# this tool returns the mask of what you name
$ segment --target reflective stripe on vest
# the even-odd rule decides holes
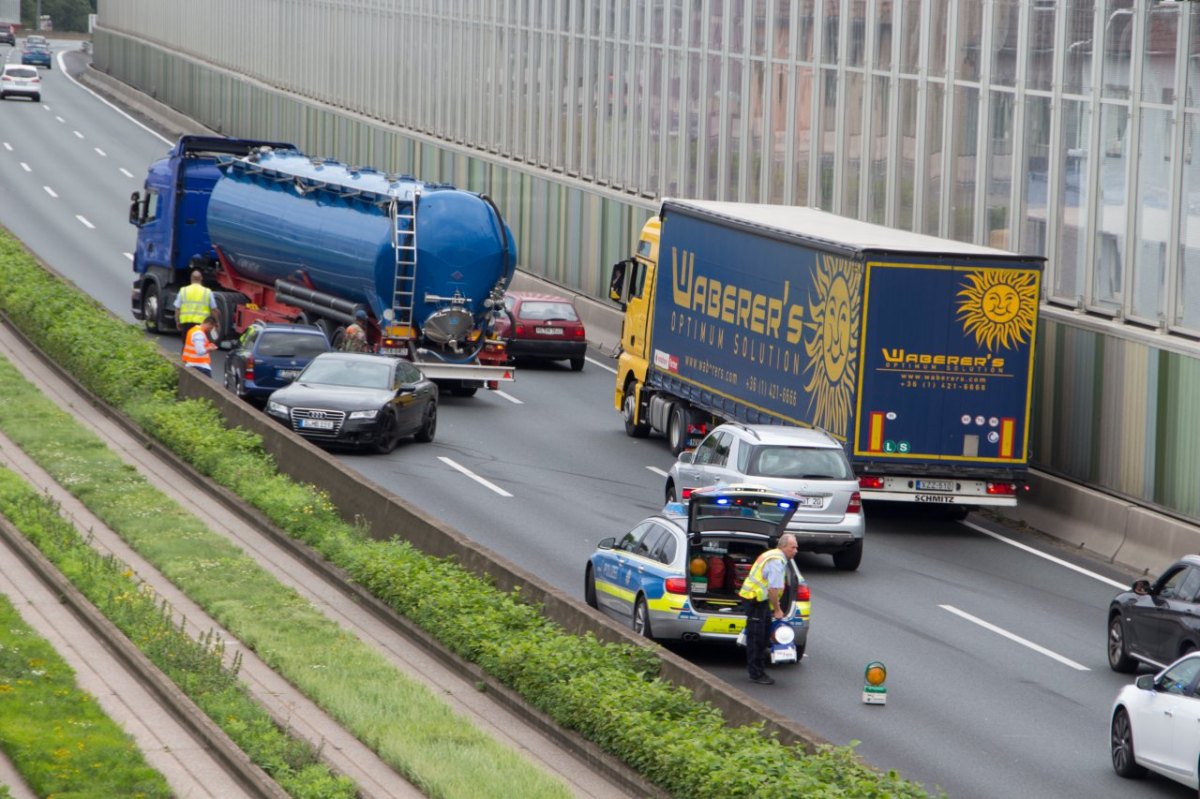
[[[743,598],[761,602],[766,601],[768,597],[768,585],[764,573],[766,563],[776,559],[786,562],[786,556],[777,548],[765,552],[757,558],[738,593]]]
[[[180,291],[181,302],[179,310],[179,324],[200,324],[210,313],[210,300],[211,292],[208,288],[198,284],[189,284]]]
[[[193,335],[196,331],[200,331],[207,340],[207,335],[203,330],[201,325],[195,325],[187,331],[181,356],[185,365],[194,367],[199,366],[205,366],[211,368],[211,357],[207,348],[205,348],[200,352],[196,352],[193,343]]]

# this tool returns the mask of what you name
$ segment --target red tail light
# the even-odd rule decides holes
[[[796,601],[811,601],[811,592],[807,582],[803,582],[798,585],[796,593]]]
[[[254,369],[255,365],[253,355],[247,355],[245,363],[244,380],[254,380],[255,376]]]
[[[849,514],[862,512],[861,496],[859,492],[853,492],[847,506],[846,513]]]
[[[681,594],[686,595],[688,591],[688,582],[686,578],[680,577],[670,577],[665,580],[665,588],[666,592],[674,594]]]
[[[866,475],[859,478],[860,487],[864,489],[882,489],[884,486],[884,481],[882,477]]]
[[[986,488],[987,495],[1015,495],[1017,491],[1017,487],[1015,483],[996,483],[988,482]]]
[[[571,329],[571,337],[577,339],[585,339],[585,330],[583,326],[578,326]]]
[[[527,333],[527,329],[525,325],[521,324],[517,324],[515,327],[515,331],[514,335],[519,336],[525,336]]]
[[[685,488],[681,490],[681,498],[684,500],[689,500],[694,490],[690,488]]]

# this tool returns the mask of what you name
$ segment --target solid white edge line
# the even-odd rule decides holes
[[[63,65],[63,52],[58,53],[60,73],[65,76],[75,85],[93,95],[95,98],[143,129],[150,133],[168,145],[174,145],[173,141],[163,136],[159,133],[133,117],[89,88],[83,85],[66,70]]]
[[[651,466],[646,466],[645,468],[654,473],[660,476],[665,478],[668,476],[668,472],[661,469],[657,467]]]
[[[979,626],[1013,641],[1079,671],[1091,671],[1087,667],[1006,630],[949,605],[941,604],[939,607]]]
[[[592,358],[585,356],[585,361],[605,370],[610,372],[615,375],[617,373],[616,369]]]
[[[503,391],[503,390],[496,389],[491,392],[505,399],[514,404],[524,404],[523,401]]]
[[[438,459],[452,468],[494,492],[504,497],[512,497],[513,495],[483,478],[479,476],[447,457],[439,456]]]
[[[1029,546],[1006,537],[969,521],[961,521],[963,525],[1000,541],[1061,566],[1119,589],[1125,589],[1130,586],[1125,583],[1121,583],[1041,551]]]

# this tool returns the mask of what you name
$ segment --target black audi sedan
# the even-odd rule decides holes
[[[1117,672],[1135,672],[1142,663],[1159,671],[1184,654],[1200,649],[1200,555],[1185,555],[1152,582],[1144,579],[1135,581],[1129,590],[1118,594],[1112,601],[1109,608],[1107,652],[1110,667]]]
[[[368,448],[380,454],[391,452],[402,438],[412,436],[419,442],[432,442],[436,431],[438,398],[437,387],[412,363],[390,357],[371,354],[330,352],[317,355],[291,384],[272,393],[267,400],[266,412],[289,426],[292,430],[319,445],[335,447]]]

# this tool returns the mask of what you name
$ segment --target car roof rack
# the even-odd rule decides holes
[[[754,438],[761,441],[761,436],[752,428],[746,423],[734,420],[725,423],[742,429],[749,434],[754,436]]]

